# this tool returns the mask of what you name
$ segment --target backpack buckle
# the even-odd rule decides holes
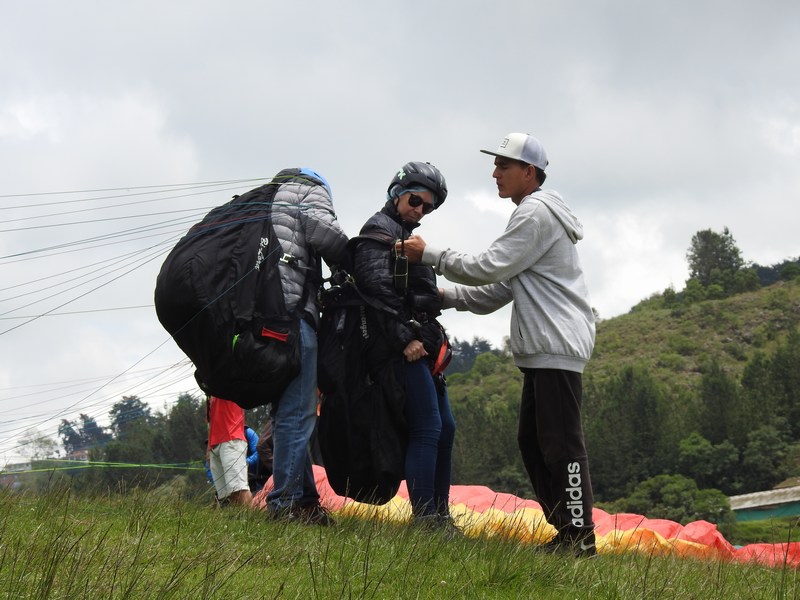
[[[281,262],[286,264],[290,266],[296,266],[298,260],[292,254],[285,253],[278,259],[280,263]]]

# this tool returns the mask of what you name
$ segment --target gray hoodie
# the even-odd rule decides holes
[[[504,233],[485,251],[475,256],[426,245],[422,260],[450,281],[466,284],[445,290],[443,307],[483,314],[492,312],[513,300],[510,333],[510,343],[516,365],[523,368],[547,368],[582,372],[593,351],[595,335],[594,317],[575,244],[584,236],[581,224],[556,191],[540,190],[524,198],[512,214]]]

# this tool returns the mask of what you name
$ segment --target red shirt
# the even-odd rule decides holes
[[[221,443],[236,439],[246,440],[244,432],[245,421],[244,416],[244,409],[232,401],[218,398],[212,396],[209,400],[209,430],[208,447],[212,448]]]

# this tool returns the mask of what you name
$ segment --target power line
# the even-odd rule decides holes
[[[17,390],[25,390],[39,388],[49,388],[59,386],[58,389],[63,389],[64,386],[73,386],[88,383],[93,383],[108,379],[112,375],[103,375],[94,377],[66,380],[51,381],[44,383],[34,383],[18,386],[0,388],[0,392],[5,392]],[[156,370],[160,373],[166,370],[185,366],[190,360],[184,359],[176,363],[143,369],[139,371],[132,371],[128,375],[145,375]],[[24,395],[2,398],[0,401],[24,397]],[[48,392],[54,390],[44,390]]]
[[[9,328],[3,331],[0,331],[0,336],[10,332],[23,326],[73,302],[107,285],[136,270],[164,253],[164,251],[160,251],[156,253],[136,266],[90,290],[71,299],[40,315],[38,315],[22,323]]]
[[[140,249],[134,251],[92,263],[71,269],[64,270],[60,270],[58,274],[63,275],[90,268],[99,265],[110,262],[118,261],[129,256],[139,253]],[[53,274],[35,279],[1,288],[0,291],[4,291],[21,287],[49,279],[54,277]]]
[[[100,278],[104,275],[120,270],[126,265],[136,260],[140,260],[140,256],[146,251],[161,245],[157,244],[145,250],[140,250],[130,253],[111,261],[101,261],[105,263],[111,263],[88,272],[36,289],[3,298],[0,298],[0,302],[4,302],[36,294],[45,291],[50,291],[76,281],[84,280],[83,282],[62,291],[68,291]],[[64,272],[51,275],[43,279],[45,280],[58,278],[68,273]],[[57,295],[57,293],[27,304],[26,307],[37,303]],[[18,309],[14,309],[5,313],[0,313],[0,315],[5,315]],[[96,277],[90,278],[89,277],[100,272]],[[158,249],[157,253],[163,252],[163,249]]]
[[[161,225],[148,228],[148,226],[142,226],[116,232],[94,236],[94,237],[64,243],[4,256],[0,256],[0,260],[4,260],[10,258],[15,258],[27,255],[66,248],[81,245],[87,245],[93,242],[98,242],[132,235],[145,232],[149,232],[174,226],[176,222],[180,222],[179,224],[194,223],[194,218],[188,220],[184,219],[181,223],[178,218]],[[86,247],[93,248],[99,246],[88,246]],[[123,242],[132,240],[122,240]]]
[[[237,187],[203,191],[192,194],[185,194],[127,202],[58,212],[35,215],[3,220],[4,223],[8,223],[36,219],[52,218],[53,217],[115,209],[129,206],[133,206],[164,201],[188,197],[212,193],[216,194],[225,191],[230,191],[240,189],[238,185]],[[84,201],[119,198],[127,196],[112,196],[80,200]],[[32,205],[18,208],[37,208],[49,205],[47,203],[43,205]]]
[[[262,181],[271,178],[249,178],[247,179],[225,180],[213,182],[174,184],[123,187],[117,188],[106,188],[81,190],[10,194],[0,195],[1,198],[33,197],[58,195],[111,192],[127,190],[138,190],[168,188],[176,188],[193,189],[198,187],[219,185],[240,184],[258,181]],[[45,203],[0,207],[1,210],[38,207],[43,206],[66,204],[116,198],[121,197],[127,197],[137,195],[143,195],[143,193],[137,193],[93,198],[79,199]]]
[[[70,406],[58,412],[34,415],[12,420],[4,420],[4,423],[20,423],[19,427],[4,432],[7,436],[12,437],[40,427],[48,422],[57,421],[68,411],[74,408],[130,371],[158,349],[158,347],[121,373],[115,376]],[[187,359],[161,369],[158,373],[146,379],[123,392],[118,392],[104,397],[90,404],[83,406],[79,411],[94,421],[108,414],[108,405],[121,395],[126,396],[141,396],[135,391],[149,382],[153,382],[176,369],[185,371],[191,367],[191,363]],[[168,381],[158,386],[157,392],[187,377],[179,372]],[[10,447],[0,448],[0,451],[8,452],[17,450],[25,444],[18,444]],[[37,423],[30,424],[31,420],[41,419],[45,419]],[[194,394],[189,394],[194,398]],[[58,435],[56,431],[53,435]]]
[[[199,210],[207,212],[211,207],[204,207],[202,208],[194,208],[143,214],[100,218],[91,220],[56,223],[44,225],[39,225],[6,229],[0,229],[0,233],[18,232],[52,228],[94,224],[113,221],[160,216],[169,214],[184,213],[190,212],[195,213]]]
[[[29,319],[58,316],[65,316],[83,314],[92,314],[106,312],[129,310],[149,308],[154,308],[153,304],[144,305],[121,307],[100,308],[96,309],[90,309],[79,311],[51,312],[45,314],[8,317],[4,316],[0,317],[0,320]]]
[[[130,237],[108,242],[89,245],[94,240],[84,241],[86,245],[83,247],[68,249],[62,249],[79,244],[81,242],[75,242],[28,252],[15,256],[24,256],[29,254],[40,253],[56,250],[62,250],[58,252],[53,252],[36,256],[27,256],[24,258],[15,258],[15,260],[7,260],[0,262],[0,266],[50,257],[96,249],[166,235],[172,235],[173,237],[162,240],[159,244],[166,244],[175,241],[182,235],[186,233],[186,229],[184,225],[193,221],[185,221],[180,228],[172,229],[164,232],[154,233],[137,237]],[[10,257],[0,257],[1,260]],[[124,237],[122,234],[115,237]],[[124,235],[135,235],[133,233]]]

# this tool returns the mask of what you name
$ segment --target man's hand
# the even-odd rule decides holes
[[[426,246],[425,240],[416,235],[412,235],[404,242],[403,246],[405,250],[405,254],[410,262],[418,263],[421,262],[423,253]],[[397,241],[395,248],[396,252],[400,254],[402,250],[400,241]]]

